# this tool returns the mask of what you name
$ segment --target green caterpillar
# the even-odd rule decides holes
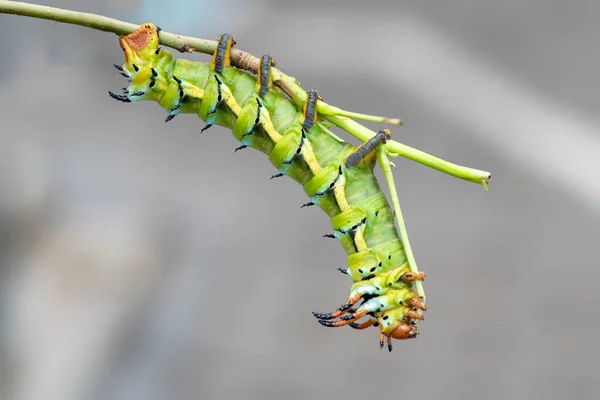
[[[331,219],[334,234],[325,236],[337,238],[348,254],[347,269],[339,269],[354,281],[347,301],[332,313],[313,313],[320,323],[328,327],[350,326],[356,329],[378,326],[380,331],[380,347],[387,336],[388,349],[392,350],[391,338],[402,339],[415,338],[418,333],[417,323],[426,309],[425,299],[417,294],[414,283],[425,279],[425,273],[411,269],[403,244],[396,227],[393,212],[373,173],[378,154],[391,137],[389,130],[384,130],[358,147],[346,143],[330,132],[322,119],[317,114],[318,93],[310,90],[305,104],[298,104],[282,89],[275,85],[271,72],[274,62],[268,54],[260,59],[257,77],[231,66],[231,48],[235,43],[230,34],[221,35],[210,63],[195,62],[175,58],[172,53],[159,47],[159,27],[147,22],[134,33],[120,37],[120,44],[125,54],[125,63],[121,66],[115,65],[131,82],[122,95],[108,92],[115,99],[126,103],[145,100],[156,101],[168,112],[167,122],[179,114],[188,113],[196,114],[207,123],[202,132],[213,125],[227,126],[242,144],[236,150],[250,147],[265,153],[278,172],[274,177],[286,175],[301,184],[311,201],[303,206],[318,205]],[[365,322],[357,322],[363,317],[367,318]]]

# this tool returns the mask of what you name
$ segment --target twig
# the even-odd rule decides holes
[[[98,15],[21,2],[0,0],[0,13],[19,15],[84,26],[89,28],[121,35],[132,33],[137,29],[138,25]],[[445,173],[462,179],[480,184],[486,187],[491,176],[488,172],[457,165],[443,160],[390,139],[385,146],[391,156],[402,156]],[[160,44],[181,51],[189,51],[193,50],[206,54],[213,54],[218,42],[209,40],[179,35],[161,31],[160,36]],[[374,136],[375,132],[346,117],[341,117],[330,112],[335,108],[320,100],[317,107],[321,116],[364,142]],[[297,104],[302,104],[306,101],[307,93],[294,79],[273,67],[272,72],[273,79]],[[234,66],[241,69],[256,73],[259,59],[244,51],[233,48],[231,54],[231,61]]]

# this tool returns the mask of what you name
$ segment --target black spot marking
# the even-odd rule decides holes
[[[139,70],[138,66],[134,64],[132,64],[133,67],[135,72],[138,72]]]
[[[151,72],[154,77],[157,77],[158,75],[157,71],[153,68],[151,68]]]
[[[153,88],[155,85],[155,81],[151,81],[149,85],[150,88]]]

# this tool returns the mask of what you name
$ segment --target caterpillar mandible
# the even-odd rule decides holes
[[[114,65],[131,82],[122,95],[109,92],[111,97],[121,102],[156,101],[167,113],[166,122],[183,113],[197,114],[206,124],[202,131],[216,125],[227,127],[242,144],[236,150],[249,147],[265,153],[278,172],[273,177],[288,176],[302,185],[310,201],[303,206],[318,205],[331,219],[333,234],[325,235],[338,239],[347,253],[347,269],[339,269],[353,281],[348,299],[332,313],[313,313],[321,325],[328,327],[350,326],[355,329],[364,329],[373,326],[379,328],[380,348],[387,340],[388,350],[392,351],[392,339],[414,339],[418,333],[417,321],[422,320],[426,300],[415,291],[415,283],[425,279],[425,273],[413,269],[409,264],[403,243],[396,227],[393,211],[373,172],[378,156],[391,135],[387,128],[357,147],[343,141],[331,132],[317,113],[318,93],[312,89],[303,104],[296,101],[274,82],[271,72],[274,62],[270,55],[261,56],[257,77],[231,66],[231,50],[236,42],[230,34],[221,35],[211,61],[204,63],[175,58],[172,53],[159,46],[160,27],[146,22],[135,32],[118,38],[124,54],[124,65]],[[346,113],[339,109],[338,116]]]

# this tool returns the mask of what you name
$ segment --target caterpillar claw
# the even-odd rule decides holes
[[[359,323],[353,322],[348,325],[353,329],[362,330],[372,326],[377,326],[376,324],[376,320],[370,319],[365,322],[361,323]]]
[[[411,310],[407,312],[406,317],[407,317],[414,320],[420,320],[424,321],[424,317],[416,311],[412,310]]]
[[[348,325],[354,322],[362,317],[362,315],[354,317],[342,319],[334,322],[334,321],[319,319],[318,322],[322,325],[328,327],[340,327]]]
[[[244,149],[248,147],[247,145],[242,145],[234,149],[234,153],[235,153],[240,150]]]
[[[350,309],[346,314],[340,317],[340,321],[344,321],[357,320],[355,319],[360,318],[369,312],[367,309],[363,309],[358,311],[354,309]]]
[[[392,352],[393,349],[391,337],[389,335],[387,338],[388,351],[391,352]]]
[[[406,282],[417,281],[423,281],[427,278],[425,272],[420,271],[417,273],[411,273],[413,272],[406,273],[400,276],[398,280]]]
[[[411,307],[415,307],[424,311],[427,311],[427,308],[420,299],[416,298],[410,298],[405,301],[405,304]]]
[[[337,310],[332,313],[325,313],[313,312],[313,315],[320,320],[329,320],[337,318],[348,312],[352,307],[355,304],[359,301],[363,294],[359,293],[354,296],[348,300],[348,302],[339,307]],[[365,313],[367,312],[365,309]]]
[[[129,103],[132,101],[126,96],[122,95],[118,95],[110,91],[108,91],[109,95],[114,99],[125,103]]]
[[[271,176],[270,179],[270,180],[281,177],[285,174],[281,173],[278,173],[276,174]]]

